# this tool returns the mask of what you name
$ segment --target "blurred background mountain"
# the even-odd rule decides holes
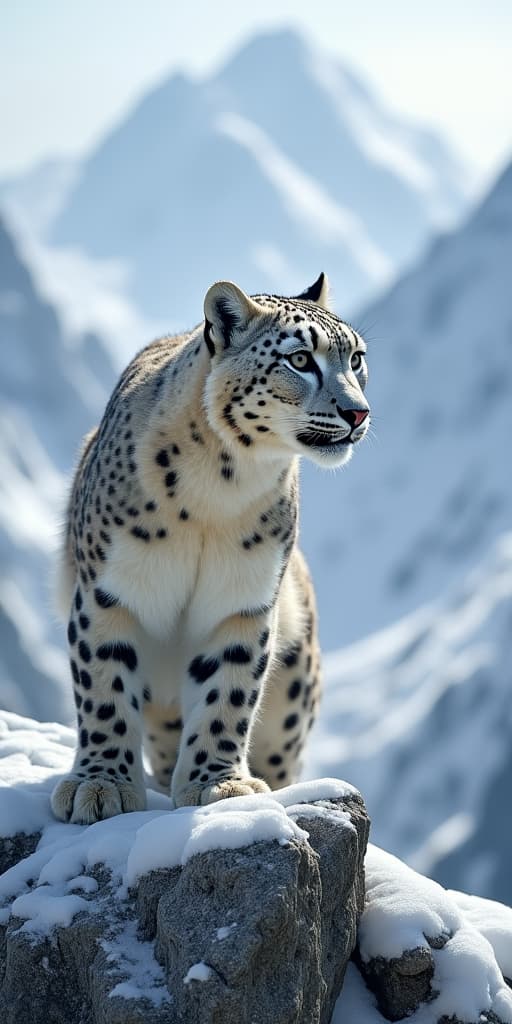
[[[204,292],[215,278],[232,277],[248,291],[298,292],[325,269],[332,280],[335,309],[368,337],[373,434],[344,473],[325,474],[305,462],[302,471],[302,540],[317,588],[326,665],[326,691],[321,721],[313,736],[308,773],[342,775],[362,788],[373,819],[373,839],[446,884],[512,902],[512,829],[506,807],[512,779],[512,522],[512,478],[508,440],[512,430],[512,166],[487,168],[484,191],[481,170],[440,131],[395,111],[359,72],[295,30],[279,28],[255,33],[209,74],[172,73],[148,90],[83,154],[49,158],[0,177],[0,340],[3,358],[0,380],[0,703],[10,710],[42,719],[72,720],[63,632],[52,611],[49,580],[66,486],[82,435],[97,421],[118,369],[152,336],[199,322]]]

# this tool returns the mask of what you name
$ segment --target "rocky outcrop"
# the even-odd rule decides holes
[[[289,810],[297,824],[309,834],[308,840],[258,842],[244,848],[211,850],[193,856],[184,866],[151,871],[123,893],[104,869],[89,869],[85,886],[82,878],[75,879],[75,890],[88,905],[64,924],[56,923],[49,933],[38,934],[37,918],[26,922],[12,916],[0,928],[0,1020],[5,1024],[161,1024],[196,1022],[203,1024],[266,1024],[328,1024],[355,943],[357,923],[364,903],[363,861],[369,826],[362,799],[355,793],[339,800],[322,801]]]
[[[370,844],[367,849],[365,908],[359,926],[357,948],[353,957],[368,990],[374,995],[380,1014],[373,1010],[372,1020],[400,1021],[406,1018],[413,1024],[504,1024],[512,1021],[512,997],[505,980],[512,957],[512,912],[502,905],[444,889],[437,883],[417,873],[396,858]],[[333,1023],[346,1022],[342,996],[340,1015]]]

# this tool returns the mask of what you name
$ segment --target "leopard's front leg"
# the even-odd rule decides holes
[[[137,630],[132,615],[99,587],[89,589],[77,585],[73,599],[68,628],[68,642],[78,720],[78,744],[72,772],[58,783],[51,797],[52,810],[58,819],[87,825],[123,812],[143,809],[146,803],[141,752],[143,685],[136,638]]]
[[[172,781],[172,795],[176,806],[205,804],[229,797],[270,791],[268,785],[261,779],[252,776],[248,764],[248,751],[250,737],[271,655],[271,616],[266,614],[248,617],[237,614],[221,623],[204,646],[190,661],[183,694],[184,725],[179,755]]]

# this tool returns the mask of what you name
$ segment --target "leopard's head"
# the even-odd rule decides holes
[[[328,308],[326,276],[322,273],[313,286],[298,296],[290,298],[264,294],[249,296],[233,283],[222,281],[212,285],[205,298],[205,341],[212,358],[205,389],[205,405],[211,426],[228,443],[245,448],[257,457],[269,458],[293,453],[304,454],[322,466],[340,466],[350,459],[355,445],[366,435],[369,424],[369,406],[364,394],[367,382],[366,347],[362,337]]]

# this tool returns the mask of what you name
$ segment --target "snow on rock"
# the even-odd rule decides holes
[[[203,807],[173,809],[170,798],[148,791],[148,810],[121,815],[87,826],[63,824],[50,818],[48,795],[70,760],[73,734],[62,726],[35,724],[11,714],[0,714],[0,812],[5,838],[0,838],[0,862],[10,865],[0,876],[0,957],[7,956],[0,972],[0,1018],[4,1024],[25,1020],[63,1024],[80,1019],[101,1019],[107,1024],[130,1019],[152,1022],[244,1019],[250,990],[250,1014],[289,1024],[329,1017],[355,943],[357,921],[363,906],[363,860],[369,828],[361,796],[350,786],[332,779],[289,788],[281,794],[234,798]],[[280,977],[280,1006],[275,1003],[274,979]],[[5,799],[10,791],[18,800]]]
[[[11,836],[43,831],[37,850],[0,876],[0,901],[16,897],[11,904],[12,912],[26,921],[25,929],[50,930],[56,923],[67,924],[77,912],[88,908],[82,896],[68,894],[69,887],[80,879],[80,888],[87,890],[90,880],[88,870],[99,864],[104,865],[122,890],[134,885],[142,875],[157,869],[183,866],[195,855],[216,849],[234,849],[272,840],[285,844],[292,840],[307,841],[308,833],[296,824],[294,817],[304,812],[304,804],[353,796],[358,792],[348,784],[335,779],[318,780],[285,788],[274,796],[263,794],[233,798],[202,807],[186,807],[173,810],[170,798],[148,791],[148,811],[120,815],[87,827],[57,823],[53,817],[49,802],[51,792],[61,774],[69,769],[76,738],[72,730],[56,724],[41,725],[7,712],[0,712],[0,835]],[[349,830],[352,826],[349,816],[340,815]],[[27,893],[29,879],[37,887]]]
[[[493,948],[497,961],[504,976],[512,983],[512,909],[499,902],[452,890],[448,892],[464,916],[489,942]]]
[[[359,948],[363,960],[367,961],[379,956],[389,959],[400,957],[403,952],[422,946],[428,947],[428,937],[447,939],[460,924],[461,914],[448,898],[440,885],[416,873],[397,858],[370,844],[365,861],[367,905],[359,929]]]
[[[126,975],[128,979],[117,983],[109,992],[109,1000],[117,996],[127,999],[137,999],[144,998],[159,1006],[172,1000],[166,985],[165,975],[162,966],[155,960],[153,943],[141,941],[137,934],[137,926],[135,921],[128,921],[109,938],[101,940],[101,946],[107,955],[107,963],[114,965],[116,971],[120,971]]]
[[[369,844],[366,857],[366,904],[359,928],[358,941],[362,973],[368,985],[375,993],[380,1010],[391,1020],[406,1015],[415,1024],[436,1024],[441,1019],[476,1022],[491,1012],[502,1022],[512,1022],[512,995],[504,980],[502,971],[510,961],[512,945],[512,910],[481,899],[474,904],[474,898],[448,892],[435,882],[420,875],[391,855]],[[358,999],[365,1005],[368,1021],[381,1019],[366,997],[358,980],[352,977],[347,992],[342,994],[337,1011],[340,1021]]]
[[[61,774],[68,770],[72,761],[75,738],[74,731],[56,723],[42,725],[8,712],[0,712],[0,836],[12,836],[18,833],[30,834],[38,831],[54,820],[50,806],[50,795],[55,782],[55,772]]]
[[[307,833],[296,825],[283,808],[271,796],[259,795],[227,799],[203,808],[179,808],[171,815],[167,814],[157,817],[137,830],[128,858],[125,877],[128,885],[133,885],[141,875],[157,868],[184,865],[194,855],[216,849],[233,849],[275,839],[282,843],[293,839],[304,840],[308,838]]]
[[[209,967],[201,961],[190,967],[186,975],[183,980],[184,984],[188,984],[192,981],[197,981],[204,982],[209,980],[212,974],[211,968]]]
[[[269,1015],[274,1011],[269,971],[278,971],[287,1006],[300,1005],[312,1020],[321,1005],[332,1008],[355,942],[356,921],[363,908],[362,860],[368,829],[361,798],[353,786],[333,778],[314,780],[270,794],[236,798],[207,806],[173,809],[169,798],[148,789],[148,809],[86,826],[62,824],[51,818],[49,791],[70,762],[74,737],[72,731],[56,724],[41,725],[4,712],[0,717],[0,818],[10,867],[0,875],[0,923],[9,951],[8,987],[0,991],[0,1015],[24,979],[20,957],[30,958],[32,948],[40,966],[37,985],[55,984],[61,970],[51,949],[83,949],[78,959],[96,963],[96,996],[77,981],[84,1007],[99,998],[106,1023],[117,1000],[150,1009],[160,1024],[160,1013],[176,1013],[176,1020],[207,1019],[210,1005],[222,1009],[227,991],[246,998],[248,968],[262,983],[256,1002],[265,998]],[[492,1013],[495,1021],[512,1024],[512,996],[503,979],[512,973],[512,909],[445,889],[379,848],[369,845],[366,857],[366,900],[359,926],[359,971],[352,966],[333,1014],[333,1024],[348,1020],[371,1024],[408,1013],[412,1024],[435,1024],[443,1017],[470,1023]],[[323,935],[320,961],[311,962],[313,948],[306,937],[314,932]],[[36,842],[26,851],[11,845],[18,834]],[[203,1017],[193,1017],[198,999]]]

